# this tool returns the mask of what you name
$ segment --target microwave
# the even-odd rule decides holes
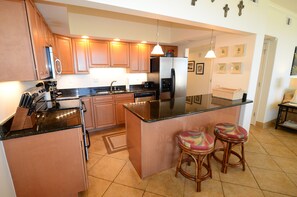
[[[62,73],[62,64],[60,60],[54,56],[53,52],[52,47],[48,46],[49,47],[45,47],[47,60],[46,64],[50,73],[49,77],[45,78],[46,79],[56,79],[56,77]]]

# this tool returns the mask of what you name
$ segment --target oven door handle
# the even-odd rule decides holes
[[[90,138],[88,130],[86,130],[87,140],[88,142],[86,146],[88,147],[86,148],[90,148],[91,145]]]

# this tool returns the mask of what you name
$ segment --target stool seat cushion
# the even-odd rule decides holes
[[[228,123],[217,123],[214,130],[215,134],[219,135],[224,138],[242,139],[246,139],[247,137],[247,131],[243,128],[240,126],[234,124]]]
[[[211,149],[214,145],[214,138],[207,133],[198,131],[181,131],[177,136],[177,137],[181,144],[182,144],[190,149],[195,150],[206,150]]]

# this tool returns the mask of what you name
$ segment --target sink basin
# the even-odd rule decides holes
[[[110,91],[99,91],[95,93],[98,94],[100,95],[101,94],[110,94]]]
[[[116,94],[117,93],[123,93],[127,91],[125,90],[115,90],[110,93],[112,93]]]
[[[127,91],[125,90],[115,90],[111,92],[109,91],[99,91],[95,93],[98,95],[111,94],[123,93]]]

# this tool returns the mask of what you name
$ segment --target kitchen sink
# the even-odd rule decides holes
[[[111,94],[115,94],[122,93],[126,92],[126,90],[115,90],[111,92],[109,91],[99,91],[95,93],[98,95]]]

